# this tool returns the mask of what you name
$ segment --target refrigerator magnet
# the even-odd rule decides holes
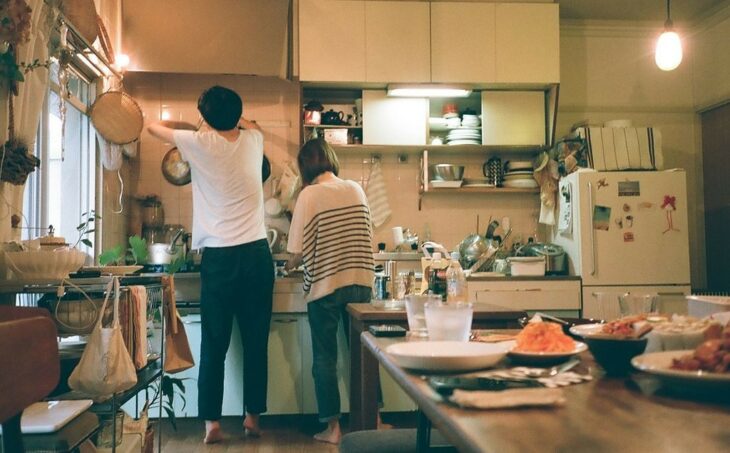
[[[620,217],[615,219],[615,223],[618,227],[620,229],[624,228],[623,227],[623,219]]]
[[[633,225],[634,217],[631,215],[627,215],[625,218],[625,223],[627,228],[631,228]]]
[[[619,181],[618,184],[618,197],[629,197],[640,196],[640,185],[639,181]]]
[[[666,212],[667,224],[667,228],[663,231],[663,235],[664,234],[670,231],[680,231],[674,227],[673,222],[673,218],[672,214],[676,209],[676,197],[669,195],[665,195],[662,204],[659,206]]]
[[[607,178],[602,178],[597,181],[597,187],[599,190],[604,187],[608,187],[609,185],[606,179]]]
[[[608,231],[610,224],[611,208],[609,207],[596,205],[594,208],[593,217],[593,221],[594,229],[599,230]]]
[[[633,232],[628,231],[623,233],[623,238],[624,242],[634,242],[634,236]]]
[[[624,203],[622,208],[624,212],[629,212],[631,211],[631,207],[628,203]]]

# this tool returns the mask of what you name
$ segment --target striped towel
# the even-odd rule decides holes
[[[365,191],[370,209],[373,227],[378,227],[385,223],[392,213],[387,198],[385,181],[383,176],[380,161],[375,161],[372,166]]]
[[[642,170],[651,170],[662,169],[663,161],[660,132],[650,127],[588,127],[580,131],[587,142],[589,151],[588,156],[590,166],[599,171]]]

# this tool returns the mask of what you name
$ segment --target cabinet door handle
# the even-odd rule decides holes
[[[591,251],[592,266],[591,275],[596,275],[596,257],[595,234],[595,228],[593,216],[594,214],[593,185],[592,182],[588,182],[588,187],[589,209],[588,214],[591,220],[590,226],[591,234],[591,243],[590,247]]]
[[[273,322],[283,324],[297,323],[297,319],[274,319]]]
[[[686,296],[686,293],[685,293],[681,291],[677,291],[673,292],[658,292],[657,295],[660,296]]]

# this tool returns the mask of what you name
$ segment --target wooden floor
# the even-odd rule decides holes
[[[318,452],[338,452],[338,446],[318,442],[313,439],[314,434],[324,429],[325,425],[318,423],[316,416],[293,416],[289,417],[262,417],[263,436],[259,438],[244,437],[242,426],[243,417],[225,417],[220,421],[226,438],[220,443],[206,446],[202,441],[204,433],[203,422],[196,419],[178,419],[178,428],[175,432],[169,423],[163,423],[163,434],[162,451],[166,453],[192,453],[213,452],[218,453],[243,452],[260,453],[289,452],[311,453]],[[407,416],[390,417],[386,414],[383,421],[395,424],[399,427],[415,427],[415,418]],[[346,431],[346,420],[342,423]]]

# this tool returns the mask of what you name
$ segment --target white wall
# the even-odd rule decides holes
[[[689,231],[692,285],[696,287],[705,287],[704,219],[701,151],[700,139],[701,131],[694,106],[693,85],[693,53],[688,51],[682,64],[677,70],[669,72],[659,71],[654,62],[654,44],[660,30],[614,24],[610,25],[565,25],[561,27],[561,85],[557,133],[558,138],[567,133],[571,125],[583,119],[599,122],[614,119],[631,119],[635,125],[654,126],[662,131],[665,168],[683,168],[687,171],[689,218]]]

